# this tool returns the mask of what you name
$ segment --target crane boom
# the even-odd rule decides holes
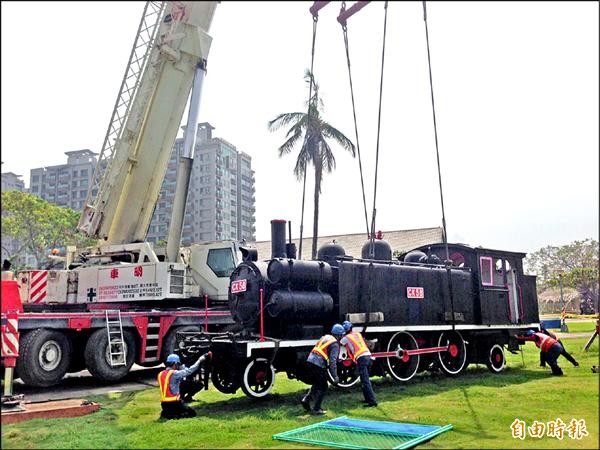
[[[218,2],[183,2],[150,2],[159,13],[154,27],[145,27],[143,18],[125,77],[105,142],[105,148],[110,147],[110,134],[114,140],[109,157],[99,161],[96,172],[102,171],[102,179],[94,199],[91,190],[78,226],[90,236],[102,239],[108,244],[123,244],[144,241],[158,198],[172,149],[192,85],[197,66],[207,58],[212,38],[207,34]],[[121,121],[123,127],[116,132],[112,131],[120,102],[131,67],[141,63],[133,57],[141,33],[152,34],[144,66],[134,87],[135,91]]]

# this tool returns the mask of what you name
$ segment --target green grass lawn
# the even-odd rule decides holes
[[[158,419],[160,412],[158,388],[122,394],[118,397],[99,396],[87,398],[102,404],[102,410],[87,416],[68,419],[34,420],[2,427],[2,448],[309,448],[311,446],[273,440],[271,435],[340,416],[363,419],[438,425],[452,424],[455,428],[418,447],[425,448],[599,448],[598,425],[598,375],[591,372],[590,367],[598,364],[598,338],[586,354],[582,350],[587,338],[564,339],[565,346],[581,364],[576,369],[561,357],[558,361],[565,372],[565,377],[552,377],[548,368],[538,368],[539,352],[531,342],[524,346],[524,368],[521,355],[507,354],[508,367],[502,374],[494,375],[483,366],[472,366],[457,379],[428,374],[416,377],[407,384],[394,383],[388,378],[374,378],[374,387],[379,403],[378,408],[361,408],[362,396],[359,385],[349,390],[329,389],[323,405],[329,411],[326,417],[313,417],[305,414],[298,401],[307,386],[279,373],[272,397],[256,402],[247,398],[240,392],[234,396],[222,394],[212,388],[196,395],[197,400],[190,405],[199,413],[197,418],[168,421]],[[535,421],[547,423],[559,418],[568,425],[572,419],[585,420],[588,435],[580,440],[573,439],[566,434],[562,440],[552,437],[516,439],[512,437],[510,425],[517,418],[530,425]]]
[[[570,333],[589,332],[591,336],[595,329],[596,324],[595,321],[587,322],[572,322],[567,319],[565,322],[568,328],[568,332]]]

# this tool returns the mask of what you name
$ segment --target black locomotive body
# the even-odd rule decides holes
[[[234,392],[240,386],[250,397],[261,397],[270,391],[276,371],[286,371],[289,377],[302,379],[302,364],[314,343],[335,324],[349,319],[354,325],[354,329],[362,332],[376,360],[371,371],[373,375],[390,375],[399,381],[407,381],[420,371],[439,369],[449,375],[457,375],[471,363],[486,363],[492,372],[501,372],[505,365],[504,348],[513,351],[519,346],[513,336],[539,324],[535,277],[524,275],[522,265],[525,254],[472,247],[459,244],[434,244],[415,249],[392,261],[391,250],[384,240],[366,242],[360,259],[347,256],[339,245],[331,244],[321,247],[316,261],[296,260],[293,246],[285,243],[285,221],[272,221],[272,257],[269,261],[245,260],[231,274],[229,306],[239,330],[226,336],[198,337],[188,341],[187,347],[192,348],[203,339],[209,339],[214,351],[213,383],[224,392]],[[358,379],[353,363],[342,350],[338,366],[342,386],[352,386]]]

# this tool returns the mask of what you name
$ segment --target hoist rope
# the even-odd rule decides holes
[[[436,119],[432,76],[430,52],[426,6],[426,1],[423,0],[423,8],[425,29],[427,50],[430,86],[433,121],[438,173],[440,195],[442,215],[443,237],[443,242],[445,246],[446,256],[445,264],[446,268],[450,301],[452,314],[452,328],[455,329],[455,316],[453,296],[453,289],[450,265],[451,264],[447,239],[447,232],[444,207],[443,196],[441,172]]]
[[[369,276],[369,293],[368,306],[364,326],[362,332],[365,333],[371,319],[372,304],[373,298],[373,287],[375,278],[373,261],[375,258],[374,243],[375,231],[376,199],[378,172],[379,146],[380,137],[381,119],[382,96],[383,90],[383,81],[385,54],[387,27],[387,22],[388,2],[386,1],[384,5],[384,20],[383,35],[382,54],[380,79],[379,98],[377,135],[375,167],[374,188],[373,209],[369,247]]]
[[[318,13],[313,13],[313,34],[312,39],[311,62],[311,67],[310,71],[311,77],[309,91],[307,121],[307,128],[305,136],[305,143],[308,136],[311,116],[311,103],[314,74],[313,74],[315,50],[316,35],[318,18]],[[305,199],[306,184],[307,160],[305,160],[303,170],[303,181],[302,202],[301,215],[300,232],[299,243],[298,260],[302,259],[303,226],[304,217]]]
[[[349,52],[349,44],[347,30],[347,25],[342,24],[343,35],[347,60],[348,73],[351,96],[356,141],[356,145],[358,157],[363,201],[364,207],[364,212],[367,237],[369,237],[369,230],[368,217],[365,193],[362,165],[358,133],[356,112],[353,85]],[[342,2],[342,10],[345,10],[345,2]]]
[[[447,235],[444,206],[442,183],[438,141],[437,128],[435,109],[432,75],[431,64],[429,40],[426,7],[426,2],[423,0],[423,7],[426,39],[428,62],[430,86],[433,119],[435,143],[437,160],[439,186],[442,214],[443,238],[446,249],[446,260],[449,261],[449,251],[447,241]]]
[[[385,52],[387,25],[387,19],[388,3],[386,0],[384,7],[385,11],[384,18],[383,45],[382,46],[381,71],[380,78],[379,101],[378,114],[377,135],[376,148],[375,171],[374,184],[373,205],[373,209],[371,222],[370,245],[369,255],[372,260],[374,257],[374,242],[375,234],[376,212],[376,199],[377,193],[378,171],[379,149],[380,138],[381,118],[383,83]]]

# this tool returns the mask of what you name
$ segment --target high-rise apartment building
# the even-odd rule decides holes
[[[26,191],[24,181],[21,179],[22,175],[18,175],[11,172],[1,173],[1,191],[4,192],[14,190],[22,191]]]
[[[30,170],[30,187],[29,192],[47,201],[63,207],[67,207],[82,212],[97,161],[97,154],[88,149],[65,152],[67,156],[67,164],[37,168]]]
[[[254,172],[251,167],[251,157],[245,153],[238,151],[235,146],[223,139],[212,136],[213,127],[207,122],[198,124],[194,159],[186,207],[186,212],[182,236],[182,245],[188,245],[193,242],[221,240],[240,240],[255,241],[255,201]],[[176,140],[160,195],[148,233],[147,239],[152,242],[166,240],[175,190],[178,159],[183,150],[184,139],[180,138]]]

